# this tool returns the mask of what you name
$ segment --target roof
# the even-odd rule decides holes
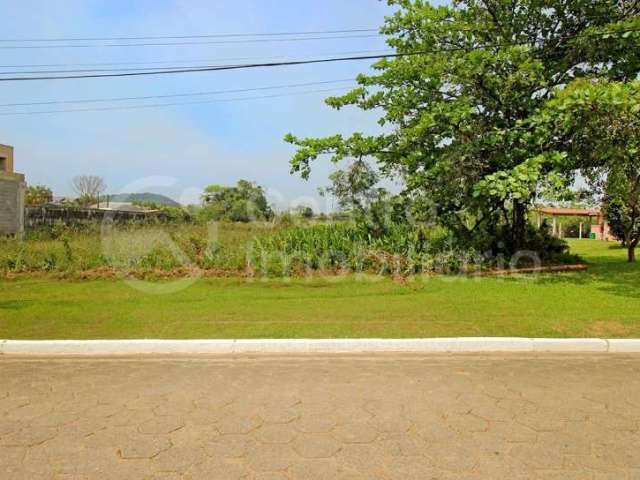
[[[603,215],[599,209],[566,208],[549,207],[542,207],[534,210],[539,213],[551,215],[562,216],[585,216],[595,217]]]
[[[142,206],[134,205],[128,202],[110,202],[108,203],[103,201],[99,205],[97,204],[91,205],[90,208],[105,210],[120,211],[149,213],[150,212],[157,212],[157,210],[153,210]]]

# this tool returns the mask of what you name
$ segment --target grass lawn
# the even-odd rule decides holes
[[[0,338],[27,339],[158,338],[285,338],[366,337],[510,336],[561,337],[577,336],[598,337],[640,337],[640,264],[630,265],[625,262],[626,250],[609,243],[584,240],[571,242],[572,251],[581,255],[591,266],[587,272],[542,275],[516,278],[482,278],[430,277],[403,284],[387,279],[375,281],[352,278],[339,280],[247,281],[239,279],[201,279],[177,293],[157,295],[142,292],[119,280],[64,281],[46,277],[0,281]]]

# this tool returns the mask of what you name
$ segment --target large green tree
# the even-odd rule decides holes
[[[319,192],[323,195],[328,194],[333,196],[337,201],[339,209],[343,211],[359,211],[365,209],[374,201],[379,198],[382,192],[375,187],[379,180],[379,176],[375,170],[371,165],[362,159],[358,159],[347,166],[347,168],[335,171],[329,175],[330,185]]]
[[[640,240],[640,81],[620,82],[585,80],[577,80],[557,94],[553,100],[549,101],[537,119],[538,129],[535,136],[542,140],[541,147],[547,151],[552,150],[562,153],[568,170],[581,171],[594,190],[602,195],[604,212],[614,231],[628,248],[628,258],[630,262],[635,261],[635,250]]]
[[[225,186],[214,184],[206,187],[202,196],[203,206],[198,215],[201,220],[221,220],[243,222],[248,222],[254,220],[264,220],[269,219],[273,216],[273,212],[267,201],[263,188],[248,180],[239,180],[235,186]]]
[[[635,78],[640,68],[640,3],[635,1],[591,0],[459,0],[451,6],[433,6],[423,0],[389,0],[398,11],[386,19],[381,31],[399,56],[380,60],[373,65],[374,73],[358,76],[359,86],[345,95],[327,99],[328,104],[337,109],[350,106],[380,112],[381,133],[371,136],[358,131],[348,136],[338,135],[322,138],[299,138],[289,133],[285,140],[299,147],[291,161],[292,171],[308,177],[312,161],[326,154],[336,163],[345,158],[372,159],[384,175],[401,178],[407,192],[430,198],[435,205],[438,219],[462,237],[469,237],[483,230],[491,234],[501,223],[509,233],[507,239],[515,249],[522,244],[525,233],[527,208],[535,199],[541,183],[551,172],[561,168],[562,156],[544,154],[526,133],[529,122],[556,90],[574,79],[587,76],[625,80]]]

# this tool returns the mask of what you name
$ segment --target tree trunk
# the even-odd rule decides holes
[[[518,202],[514,202],[513,207],[512,240],[514,252],[522,248],[524,244],[526,227],[526,209],[525,204]]]
[[[636,261],[635,249],[638,244],[638,240],[634,240],[636,241],[632,241],[628,242],[628,262],[632,263]]]

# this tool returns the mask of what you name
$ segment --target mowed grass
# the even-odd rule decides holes
[[[200,279],[188,287],[174,293],[152,294],[136,288],[121,280],[62,281],[47,277],[0,281],[0,338],[27,339],[202,338],[440,337],[445,336],[640,337],[640,264],[630,265],[625,262],[625,250],[611,243],[584,240],[571,242],[572,251],[581,255],[591,265],[587,272],[501,278],[425,277],[401,284],[390,279],[361,278],[276,280]]]

